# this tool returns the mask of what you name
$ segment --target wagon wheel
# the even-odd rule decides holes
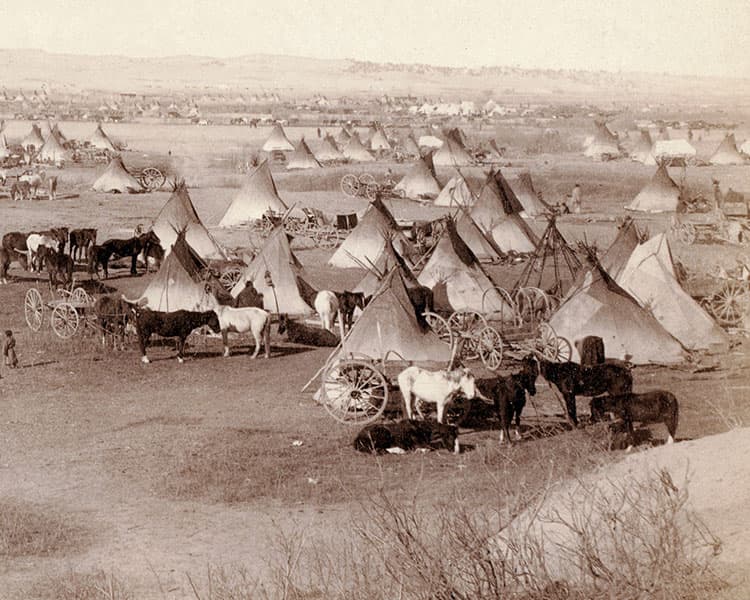
[[[83,287],[76,287],[73,291],[70,297],[73,302],[84,305],[91,305],[94,303],[92,298],[86,291]]]
[[[485,290],[482,297],[482,303],[483,313],[492,313],[491,307],[486,305],[486,298],[489,293],[493,291],[500,295],[505,304],[509,307],[511,313],[508,313],[504,306],[500,313],[500,320],[504,323],[513,323],[513,325],[518,326],[522,325],[523,321],[519,314],[515,301],[509,292],[503,288],[498,286],[494,286]]]
[[[377,183],[373,181],[366,184],[365,189],[365,195],[369,200],[374,201],[377,197],[379,193],[381,188]]]
[[[68,303],[60,303],[53,309],[50,321],[51,321],[52,328],[58,337],[65,339],[72,337],[78,329],[80,319],[77,311],[74,306]]]
[[[347,174],[342,177],[340,184],[341,189],[344,194],[351,197],[356,197],[359,192],[360,185],[359,181],[355,175],[351,174]]]
[[[40,331],[43,322],[45,307],[41,294],[36,288],[30,288],[26,293],[24,301],[24,309],[25,319],[29,328],[35,331]]]
[[[422,313],[430,329],[439,337],[439,339],[451,347],[453,346],[453,333],[449,324],[444,318],[433,312],[427,311]]]
[[[313,240],[316,246],[325,249],[331,249],[337,247],[340,241],[338,229],[333,228],[326,228],[318,230],[314,233]]]
[[[734,281],[730,280],[725,283],[721,289],[715,294],[711,300],[711,311],[719,323],[724,325],[735,326],[741,322],[743,311],[747,309],[748,299],[748,291],[745,285],[738,281]]]
[[[483,363],[488,369],[493,371],[498,369],[501,365],[503,353],[503,343],[500,334],[492,326],[487,326],[479,332],[477,343],[477,347],[479,355]]]
[[[371,183],[375,183],[376,181],[374,176],[370,173],[364,173],[359,176],[358,181],[361,186],[365,187]]]
[[[140,182],[145,189],[152,192],[160,189],[166,181],[166,176],[158,169],[154,167],[146,167],[141,173],[139,177]]]
[[[677,236],[679,241],[686,245],[690,245],[694,243],[696,239],[696,230],[694,225],[690,223],[682,223],[677,232]]]
[[[470,360],[478,358],[479,355],[477,349],[478,335],[481,330],[488,326],[484,317],[476,311],[467,310],[454,312],[449,318],[448,323],[454,335],[458,337],[458,341],[461,345],[461,356],[465,359]]]
[[[325,370],[322,377],[321,395],[326,409],[338,422],[361,425],[377,420],[384,413],[388,399],[388,383],[384,375],[371,363],[361,360],[342,360],[331,365]]]
[[[571,359],[572,349],[571,344],[567,339],[558,336],[552,327],[547,323],[540,324],[538,343],[541,351],[545,358],[551,361],[560,362],[567,362]]]
[[[238,267],[229,267],[222,272],[219,278],[220,283],[221,283],[225,290],[230,291],[232,290],[242,277],[242,270]]]

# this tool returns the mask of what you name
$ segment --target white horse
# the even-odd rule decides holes
[[[46,171],[42,170],[34,173],[26,173],[18,177],[19,183],[24,181],[28,183],[32,194],[32,198],[36,199],[39,188],[43,184],[46,179]]]
[[[230,356],[228,341],[228,332],[242,333],[251,332],[255,342],[255,350],[251,356],[254,360],[259,353],[262,341],[265,347],[265,357],[270,358],[270,313],[262,309],[253,307],[236,308],[229,306],[224,306],[217,303],[212,308],[218,317],[221,331],[225,357]]]
[[[412,419],[414,401],[418,398],[424,402],[437,404],[437,423],[443,423],[445,407],[460,393],[468,399],[481,395],[476,388],[475,379],[469,370],[465,368],[448,371],[430,371],[417,366],[412,366],[405,369],[398,375],[397,380],[404,401],[407,418]]]
[[[41,271],[41,265],[36,265],[36,259],[40,247],[45,246],[50,248],[53,252],[57,252],[58,242],[54,238],[40,234],[29,234],[26,241],[27,247],[27,254],[28,264],[31,271]]]
[[[321,290],[316,296],[314,302],[314,307],[321,320],[321,326],[327,330],[333,332],[333,324],[339,309],[339,303],[335,293],[327,290]]]

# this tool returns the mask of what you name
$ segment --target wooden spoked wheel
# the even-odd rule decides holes
[[[149,191],[157,191],[163,186],[166,181],[166,176],[158,169],[154,167],[147,167],[141,173],[139,179],[142,186]]]
[[[743,312],[747,310],[747,305],[750,300],[748,293],[748,286],[742,282],[729,280],[725,283],[719,292],[715,294],[710,303],[711,311],[715,317],[721,324],[729,326],[735,326],[739,324],[742,318]]]
[[[440,340],[452,347],[454,339],[450,325],[443,317],[433,312],[425,311],[423,315],[428,325],[434,333],[436,333]]]
[[[376,183],[375,177],[370,173],[364,173],[359,176],[358,181],[361,186],[365,187],[372,183]]]
[[[223,270],[219,278],[220,282],[226,291],[231,291],[240,280],[242,276],[242,270],[238,267],[230,267],[224,270]]]
[[[388,383],[384,374],[377,369],[373,364],[358,360],[342,360],[331,365],[325,370],[322,377],[321,398],[327,411],[338,421],[346,424],[363,425],[377,420],[384,413],[388,399]]]
[[[341,189],[344,194],[351,197],[356,197],[359,192],[360,184],[358,179],[355,175],[351,174],[347,174],[342,177],[340,184]]]
[[[24,304],[24,313],[27,324],[32,331],[39,331],[43,323],[45,306],[40,293],[36,288],[30,288],[25,295]]]
[[[500,334],[492,326],[488,326],[480,330],[477,341],[477,349],[483,364],[490,370],[494,371],[498,369],[502,363],[503,351],[503,343]]]
[[[83,287],[76,287],[71,294],[71,300],[76,303],[81,304],[89,305],[93,304],[93,300]]]
[[[365,190],[365,195],[369,200],[374,201],[378,196],[381,190],[380,186],[374,181],[367,183]]]
[[[556,362],[569,362],[572,354],[572,347],[569,341],[563,337],[559,337],[551,326],[547,322],[540,325],[538,345],[544,357],[548,360]]]
[[[472,360],[479,357],[477,346],[479,332],[488,326],[484,317],[476,311],[467,310],[454,312],[448,320],[448,324],[454,336],[456,343],[460,344],[459,348],[461,357],[467,360]]]
[[[51,316],[51,325],[53,330],[57,336],[63,339],[67,339],[71,337],[77,332],[80,320],[79,315],[75,307],[67,303],[59,303],[53,310]]]

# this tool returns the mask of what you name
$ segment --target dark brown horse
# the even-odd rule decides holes
[[[73,261],[71,257],[61,252],[56,252],[52,249],[46,246],[40,246],[38,253],[40,262],[45,266],[49,276],[50,286],[54,288],[60,285],[64,287],[69,287],[73,280]]]

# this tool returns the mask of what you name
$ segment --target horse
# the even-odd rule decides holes
[[[341,315],[344,331],[348,331],[352,326],[354,318],[354,312],[356,308],[363,310],[365,306],[365,297],[363,292],[352,292],[346,290],[342,292],[333,292],[335,293]]]
[[[606,393],[611,396],[629,394],[632,390],[633,378],[630,369],[625,365],[614,363],[605,363],[584,367],[572,362],[557,363],[548,361],[542,357],[538,357],[541,375],[549,382],[555,385],[563,396],[565,402],[568,415],[574,425],[578,427],[578,422],[575,399],[576,395],[595,396]]]
[[[38,261],[46,267],[49,277],[50,285],[53,289],[59,284],[65,287],[69,286],[73,281],[73,261],[71,257],[46,246],[39,247]]]
[[[418,448],[441,449],[451,449],[456,453],[460,453],[460,447],[458,439],[458,426],[426,421],[402,420],[394,423],[377,423],[365,426],[357,435],[353,441],[354,448],[360,452],[375,453],[388,452],[395,448],[406,451]]]
[[[510,424],[515,420],[515,432],[516,440],[521,440],[520,427],[520,418],[526,402],[526,393],[532,396],[536,395],[536,380],[539,374],[539,365],[534,355],[526,355],[521,362],[521,370],[506,377],[498,377],[493,379],[478,381],[477,386],[484,395],[493,399],[495,408],[501,423],[500,443],[502,444],[506,438],[512,444],[509,428]]]
[[[42,170],[36,173],[30,173],[28,172],[23,174],[18,177],[18,183],[28,183],[30,189],[31,197],[36,200],[39,188],[44,182],[46,178],[46,172]]]
[[[407,419],[412,420],[413,403],[417,398],[425,402],[437,404],[437,421],[442,424],[446,405],[452,401],[457,395],[461,394],[469,400],[480,395],[476,387],[475,378],[468,369],[464,368],[452,370],[430,371],[417,366],[410,366],[399,373],[397,380],[404,402]]]
[[[99,267],[101,266],[104,273],[104,278],[108,279],[108,264],[111,259],[116,258],[131,257],[131,263],[130,274],[133,276],[137,275],[137,257],[142,252],[147,252],[150,246],[154,244],[160,244],[159,238],[152,230],[138,236],[126,239],[109,239],[98,246],[93,246],[89,254],[88,270],[90,274],[99,273]]]
[[[41,271],[42,265],[38,257],[40,248],[45,247],[49,248],[55,252],[57,251],[58,241],[52,237],[43,234],[35,233],[30,233],[26,240],[28,263],[32,272],[35,271]]]
[[[643,393],[630,393],[612,396],[599,396],[591,399],[591,422],[602,421],[606,413],[612,413],[625,423],[630,441],[634,439],[633,422],[639,422],[643,424],[654,423],[663,423],[668,431],[667,444],[673,444],[676,433],[679,417],[679,405],[675,396],[670,392],[663,390],[656,390]]]
[[[89,247],[96,244],[97,229],[93,228],[83,228],[79,229],[75,229],[69,232],[69,247],[71,256],[74,261],[81,260],[81,254],[87,257],[88,255]]]
[[[57,248],[58,252],[64,252],[66,244],[67,244],[69,235],[69,228],[62,226],[64,227],[54,227],[47,230],[37,231],[31,231],[30,234],[36,234],[52,238],[57,242]]]
[[[259,353],[262,342],[265,348],[265,357],[270,358],[270,328],[271,322],[269,313],[261,308],[251,307],[236,308],[231,306],[224,306],[217,304],[213,308],[219,320],[224,349],[223,357],[230,357],[230,352],[228,342],[228,332],[242,333],[251,332],[255,342],[255,349],[250,358],[255,359]]]
[[[309,326],[304,323],[291,318],[285,314],[280,314],[278,322],[278,335],[286,334],[286,339],[291,343],[308,345],[318,347],[334,347],[338,346],[340,341],[338,336],[333,332],[314,326]]]
[[[23,269],[26,270],[29,268],[27,257],[28,250],[26,240],[29,234],[18,232],[9,232],[4,235],[2,239],[2,247],[8,254],[11,261],[16,260],[20,263]]]
[[[11,261],[11,253],[4,248],[0,248],[0,281],[4,284],[8,284],[7,278],[10,265]]]
[[[328,331],[333,331],[333,324],[339,309],[339,302],[336,293],[328,290],[322,290],[317,293],[314,302],[314,307],[321,320],[321,327]]]
[[[56,176],[51,176],[47,178],[47,182],[48,194],[49,200],[56,200],[57,195],[57,191],[58,177]]]
[[[28,182],[24,181],[17,181],[12,184],[10,191],[10,197],[12,202],[27,200],[31,200],[31,188]]]
[[[424,327],[428,325],[424,316],[424,312],[434,312],[434,295],[433,290],[425,286],[419,285],[405,288],[414,308],[417,321]]]
[[[118,340],[120,349],[124,351],[124,340],[126,330],[129,324],[131,313],[128,303],[121,298],[114,295],[105,295],[98,298],[95,303],[93,308],[102,333],[102,346],[106,348],[107,342],[107,334],[112,337],[114,350],[118,349]]]

